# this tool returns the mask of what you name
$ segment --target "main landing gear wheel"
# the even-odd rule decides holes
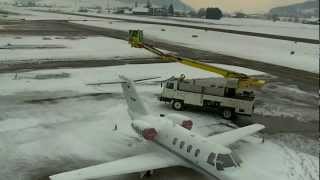
[[[184,106],[183,102],[179,101],[174,101],[172,104],[172,108],[178,111],[184,110],[183,109],[183,104]]]

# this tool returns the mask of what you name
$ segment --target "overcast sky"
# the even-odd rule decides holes
[[[238,11],[242,10],[244,12],[251,13],[262,12],[266,12],[270,10],[273,7],[281,6],[291,4],[298,3],[306,1],[307,0],[181,0],[187,3],[193,7],[197,9],[202,7],[206,7],[210,6],[215,7],[219,7],[224,11],[231,12]]]

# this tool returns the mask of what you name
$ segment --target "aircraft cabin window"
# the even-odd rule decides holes
[[[219,154],[217,157],[217,162],[221,162],[224,168],[233,167],[237,166],[234,162],[231,156],[232,155],[226,154]]]
[[[207,163],[213,166],[215,166],[215,162],[216,154],[215,153],[211,153],[208,158]]]
[[[185,143],[183,140],[180,144],[180,149],[182,149],[184,147]]]
[[[190,153],[192,149],[192,145],[189,145],[187,148],[187,152]]]
[[[178,140],[178,138],[174,138],[173,141],[173,143],[171,144],[175,145],[176,145],[176,144]]]
[[[195,152],[195,157],[198,157],[200,153],[200,149],[197,149]]]

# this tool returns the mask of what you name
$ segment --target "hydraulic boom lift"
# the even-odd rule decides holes
[[[157,55],[162,59],[168,61],[177,62],[193,67],[201,69],[207,71],[222,75],[225,78],[231,78],[238,79],[238,89],[255,88],[261,88],[266,82],[263,80],[259,80],[242,73],[239,73],[234,71],[228,70],[201,62],[199,61],[188,58],[165,53],[159,50],[153,46],[143,42],[143,31],[141,30],[130,30],[129,33],[129,43],[130,43],[132,47],[139,48],[143,48]]]

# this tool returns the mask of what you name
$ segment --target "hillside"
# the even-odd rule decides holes
[[[270,14],[288,17],[310,17],[314,16],[319,17],[319,0],[315,0],[317,1],[307,1],[303,3],[300,3],[287,6],[279,7],[274,8],[270,10]]]
[[[152,5],[161,6],[165,6],[167,7],[173,2],[174,7],[179,10],[191,10],[192,8],[188,5],[184,3],[180,0],[150,0],[150,1]],[[139,6],[141,6],[147,3],[147,0],[138,0],[134,1],[137,2]],[[125,4],[132,4],[133,1],[131,0],[117,0]]]
[[[37,2],[37,4],[59,6],[67,6],[71,7],[78,6],[105,6],[103,7],[109,6],[110,8],[119,7],[133,7],[137,1],[138,6],[144,6],[147,2],[147,0],[95,0],[90,0],[86,1],[80,0],[16,0],[19,2],[24,2],[22,3],[31,2]],[[180,10],[191,10],[192,8],[180,0],[150,0],[151,4],[157,6],[161,6],[159,7],[165,6],[167,7],[173,2],[175,9]],[[0,0],[0,4],[2,2],[10,2],[12,3],[16,1],[14,0]]]

